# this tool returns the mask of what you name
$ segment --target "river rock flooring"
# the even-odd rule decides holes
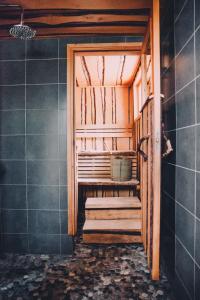
[[[94,246],[82,244],[81,238],[76,238],[75,251],[73,256],[44,255],[26,255],[6,254],[1,257],[0,262],[0,299],[28,300],[33,299],[62,300],[60,299],[85,300],[89,299],[100,300],[106,299],[113,300],[161,299],[172,300],[170,286],[165,275],[162,274],[160,281],[156,282],[151,281],[146,259],[142,246],[129,245]]]

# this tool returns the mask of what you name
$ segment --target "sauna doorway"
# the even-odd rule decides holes
[[[68,233],[73,236],[77,234],[78,200],[78,195],[80,180],[78,162],[82,152],[87,152],[83,154],[90,163],[88,152],[99,152],[104,153],[114,151],[137,151],[136,145],[141,143],[140,150],[148,152],[148,162],[137,153],[137,166],[139,170],[137,178],[140,182],[140,197],[142,205],[142,239],[148,258],[148,262],[152,272],[152,279],[159,279],[159,235],[160,185],[160,90],[159,79],[160,69],[158,57],[159,53],[155,51],[159,45],[158,35],[151,36],[150,27],[143,43],[111,44],[98,44],[72,45],[68,46],[68,86],[67,111],[68,133],[67,137],[68,173]],[[123,85],[123,77],[118,74],[117,83],[113,84],[113,76],[110,77],[109,93],[105,87],[106,80],[105,69],[107,57],[114,60],[118,59],[121,71],[125,67],[124,56],[132,57],[131,69],[132,83],[127,80],[126,87],[116,86],[119,82]],[[125,104],[118,110],[120,103],[115,106],[116,96],[119,100],[121,94]],[[88,67],[89,60],[91,61],[90,66],[95,65],[95,71],[92,77]],[[134,116],[136,107],[136,99],[139,106],[137,110],[139,113],[138,117]],[[87,174],[90,169],[90,165],[81,174]],[[96,178],[89,178],[89,185],[94,186],[91,182]],[[79,70],[76,77],[76,59]],[[84,181],[84,175],[81,179],[86,186],[88,182]],[[93,81],[98,86],[94,90]],[[107,124],[112,124],[112,132]],[[119,135],[116,140],[115,131]],[[118,126],[117,121],[123,122]],[[121,117],[116,120],[117,114]],[[119,140],[124,138],[124,143]],[[97,185],[103,185],[98,181]],[[122,92],[121,88],[127,90]],[[107,107],[108,102],[112,104]],[[105,119],[107,113],[109,118]],[[129,188],[129,193],[133,192]]]

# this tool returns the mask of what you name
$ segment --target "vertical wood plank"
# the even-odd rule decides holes
[[[153,111],[153,174],[153,234],[152,273],[152,279],[157,280],[159,279],[160,271],[160,209],[160,196],[161,190],[160,186],[161,180],[160,176],[161,162],[161,142],[160,138],[161,132],[161,114],[160,91],[160,5],[159,0],[153,0],[152,39],[152,66],[153,72],[152,76],[154,100]]]

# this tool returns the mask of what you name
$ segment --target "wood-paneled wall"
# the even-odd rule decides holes
[[[122,87],[97,86],[95,87],[90,86],[86,87],[76,87],[76,137],[76,148],[77,152],[82,151],[101,151],[124,150],[122,151],[131,150],[135,150],[135,133],[133,123],[134,123],[133,116],[133,95],[132,88]],[[135,194],[135,188],[129,187],[85,187],[80,190],[79,197],[83,200],[88,197],[101,196],[131,196]]]
[[[76,87],[76,141],[77,151],[92,151],[99,150],[97,151],[114,150],[133,150],[135,146],[134,140],[133,123],[133,98],[132,89],[125,87]]]

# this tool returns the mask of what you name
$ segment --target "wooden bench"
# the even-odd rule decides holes
[[[115,181],[111,180],[111,166],[110,159],[111,161],[111,156],[110,152],[104,151],[100,152],[94,151],[96,152],[81,152],[77,153],[77,166],[78,182],[79,186],[137,186],[140,182],[136,179],[137,173],[137,157],[135,151],[113,151],[112,154],[120,156],[121,155],[126,156],[132,159],[132,179],[128,181]]]

